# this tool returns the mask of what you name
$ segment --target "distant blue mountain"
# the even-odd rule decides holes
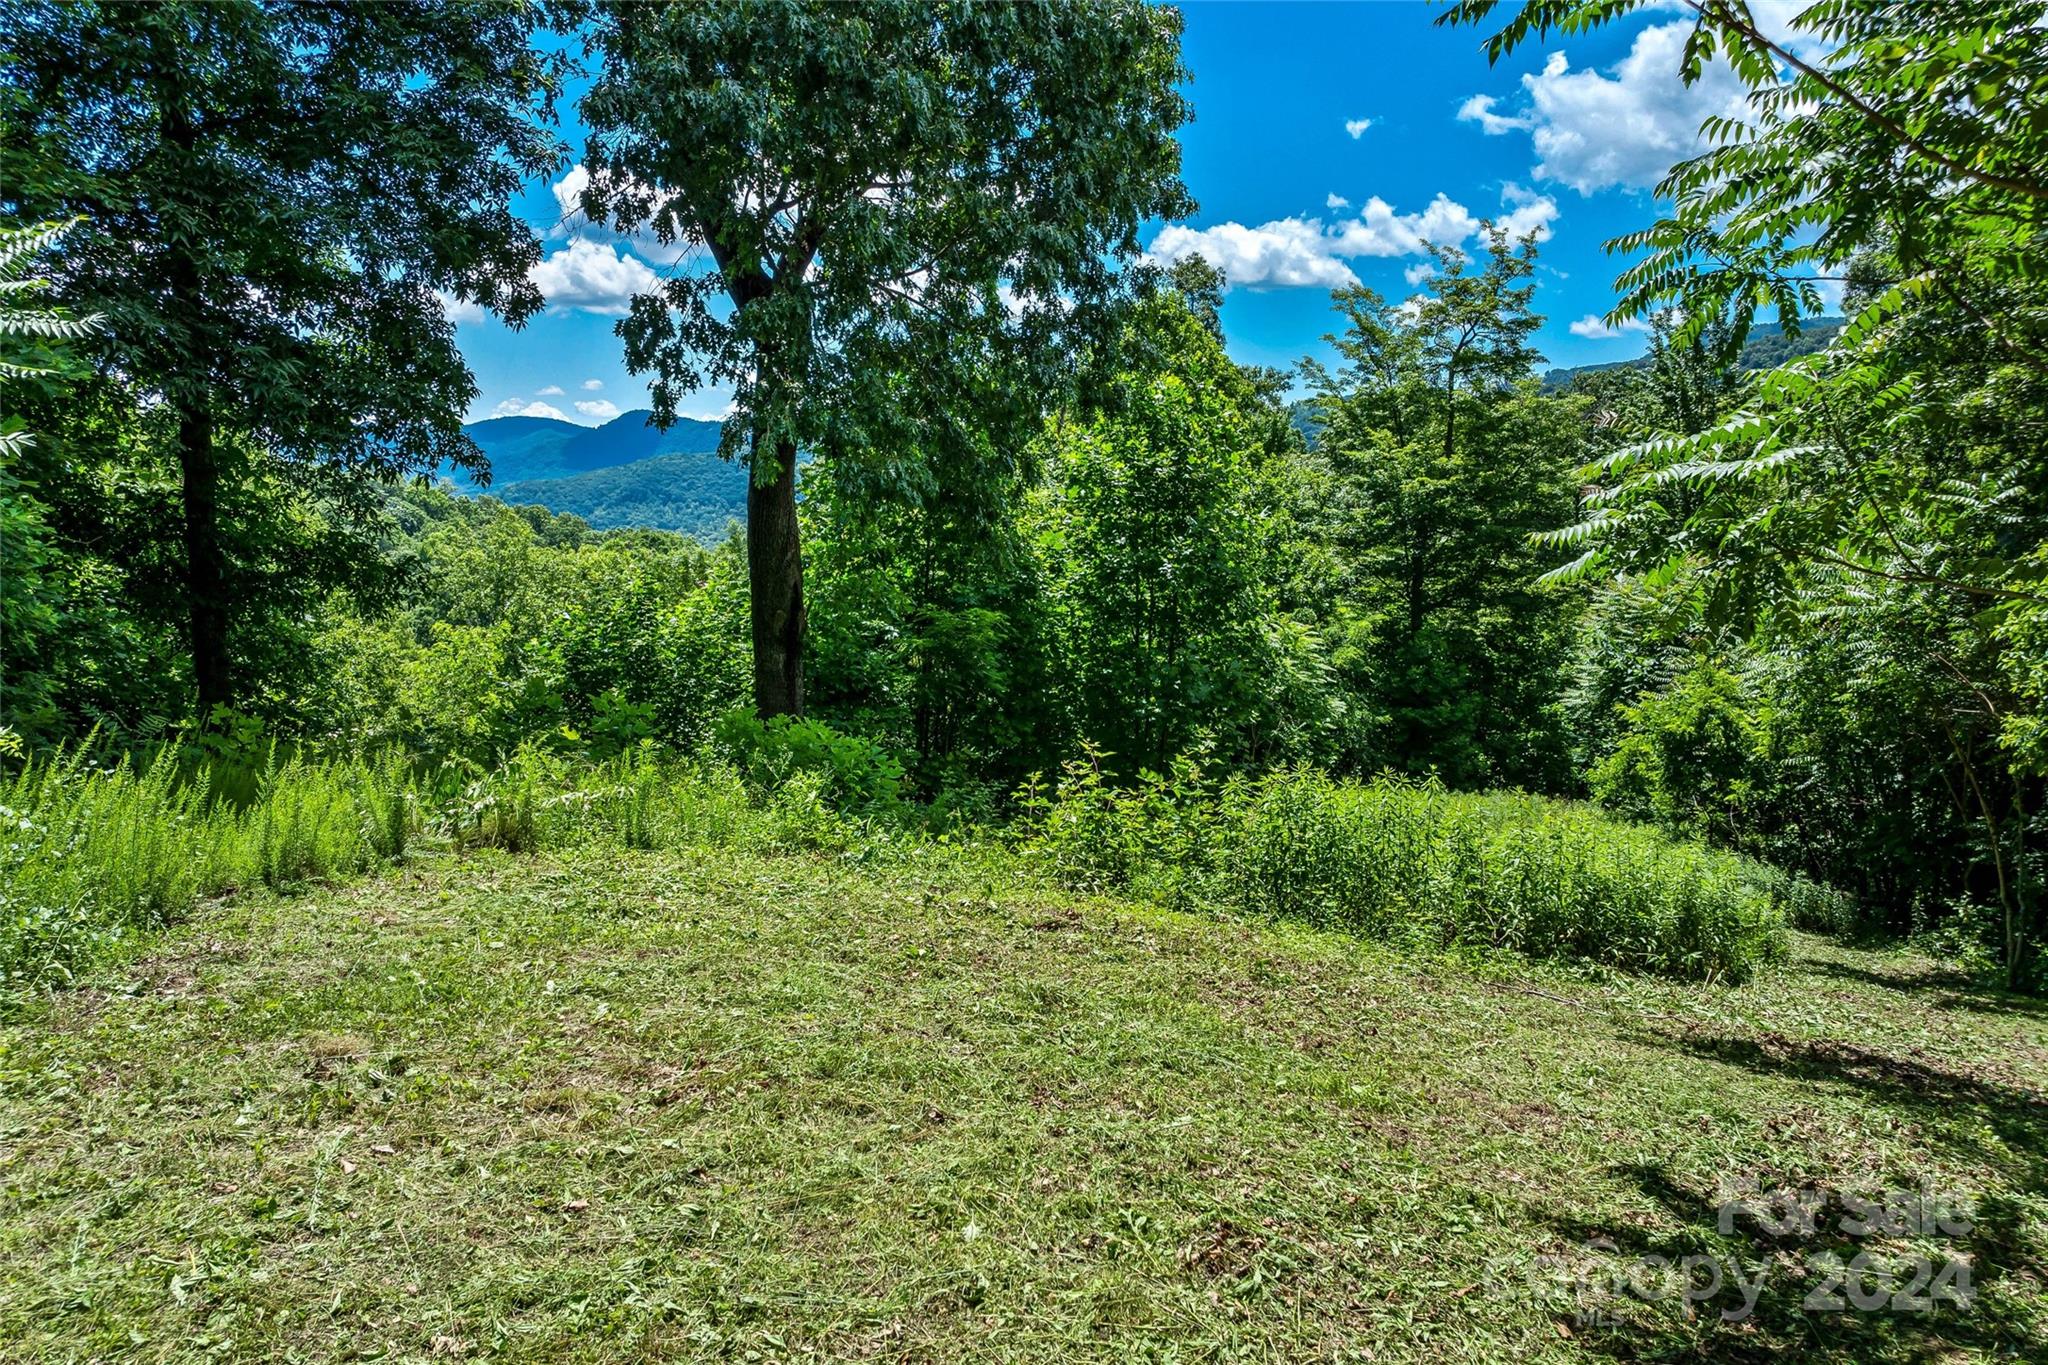
[[[463,428],[491,462],[491,485],[561,477],[610,468],[661,455],[716,453],[723,428],[719,421],[682,418],[665,432],[653,427],[649,411],[636,409],[594,428],[545,417],[501,417],[469,424]],[[470,475],[455,474],[457,485],[469,486],[477,482]]]
[[[745,522],[748,473],[742,464],[703,452],[678,452],[569,476],[516,481],[491,488],[491,493],[511,505],[539,504],[556,513],[578,515],[598,530],[640,527],[679,531],[710,545],[724,538],[732,521]]]
[[[665,433],[651,425],[651,413],[636,409],[594,429],[551,418],[509,416],[469,424],[464,429],[491,462],[491,477],[487,490],[464,472],[453,475],[457,487],[470,492],[486,491],[510,504],[539,504],[554,512],[581,516],[596,529],[643,527],[681,531],[709,543],[723,537],[731,520],[745,520],[746,476],[742,465],[717,457],[723,424],[713,420],[680,419]]]
[[[1790,359],[1824,349],[1844,325],[1844,318],[1825,317],[1807,318],[1797,336],[1786,334],[1779,323],[1756,323],[1738,354],[1736,367],[1743,370],[1757,370],[1774,368]],[[1542,377],[1543,389],[1554,392],[1566,388],[1577,376],[1624,368],[1647,368],[1652,362],[1646,355],[1638,358],[1546,371]]]

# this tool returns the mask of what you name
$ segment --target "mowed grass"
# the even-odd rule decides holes
[[[1404,956],[1337,933],[1184,915],[1027,889],[963,865],[871,871],[826,858],[601,852],[436,859],[338,890],[209,905],[138,959],[22,1005],[0,1025],[0,1360],[1018,1360],[2039,1359],[2048,1342],[2048,1009],[1977,992],[1919,960],[1800,938],[1793,963],[1732,989],[1487,960]],[[1921,1180],[1971,1201],[1972,1228],[1947,1248],[1969,1260],[1978,1299],[1967,1312],[1807,1314],[1799,1268],[1822,1245],[1715,1226],[1724,1181],[1870,1193]],[[1671,1300],[1580,1296],[1637,1255],[1706,1252],[1773,1273],[1753,1316],[1734,1325]]]

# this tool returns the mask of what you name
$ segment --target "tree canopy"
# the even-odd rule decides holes
[[[584,207],[592,218],[706,252],[712,270],[679,269],[621,323],[629,368],[653,372],[657,419],[673,418],[679,398],[708,380],[734,386],[733,448],[752,468],[749,528],[757,702],[763,714],[802,711],[805,616],[795,503],[795,462],[800,447],[849,461],[909,451],[921,426],[970,423],[1015,434],[1040,420],[1071,370],[1077,337],[1101,323],[1145,218],[1187,211],[1174,132],[1184,120],[1177,15],[1129,0],[1096,0],[1068,5],[884,2],[856,7],[811,0],[764,3],[602,5],[595,44],[605,64],[582,109],[591,131]],[[907,402],[900,380],[915,376],[917,397]]]
[[[229,626],[242,592],[232,540],[242,465],[259,458],[329,474],[385,476],[478,460],[459,423],[475,389],[442,307],[445,296],[478,302],[516,323],[542,304],[527,272],[540,258],[537,237],[509,208],[521,180],[555,167],[559,144],[544,125],[563,67],[527,41],[541,13],[534,3],[342,5],[249,0],[143,5],[28,1],[0,12],[0,210],[19,219],[81,219],[50,266],[57,295],[104,312],[108,323],[89,348],[105,376],[176,415],[163,439],[178,461],[190,656],[201,712],[248,696]]]

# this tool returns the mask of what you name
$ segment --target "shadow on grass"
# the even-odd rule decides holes
[[[1620,1170],[1662,1214],[1657,1228],[1595,1224],[1568,1214],[1538,1214],[1556,1236],[1583,1249],[1572,1292],[1571,1334],[1587,1351],[1617,1359],[1698,1362],[1804,1361],[1888,1365],[1948,1360],[1966,1352],[1994,1359],[2039,1359],[2044,1343],[2036,1336],[2028,1305],[2039,1298],[2038,1267],[2045,1248],[2028,1240],[2024,1204],[2005,1195],[1984,1199],[1972,1210],[1966,1231],[1912,1242],[1854,1237],[1844,1230],[1840,1190],[1802,1190],[1824,1210],[1808,1224],[1745,1213],[1725,1216],[1727,1192],[1689,1189],[1657,1164],[1634,1164]],[[1854,1264],[1860,1253],[1889,1268],[1902,1256],[1916,1256],[1933,1270],[1934,1293],[1915,1292],[1914,1268],[1859,1270],[1851,1280],[1836,1280],[1830,1268]],[[1962,1290],[1963,1303],[1940,1301],[1942,1284]]]
[[[1942,1192],[1966,1206],[1960,1226],[1870,1232],[1853,1224],[1851,1198],[1889,1201],[1890,1190],[1870,1188],[1873,1180],[1910,1186],[1918,1172],[1834,1170],[1794,1191],[1777,1191],[1820,1211],[1803,1223],[1728,1205],[1737,1191],[1689,1189],[1660,1164],[1627,1165],[1621,1171],[1661,1214],[1644,1225],[1597,1226],[1568,1213],[1537,1216],[1582,1251],[1577,1340],[1594,1351],[1622,1359],[1733,1361],[1793,1359],[1887,1364],[1948,1359],[1963,1351],[2010,1359],[2048,1359],[2048,1340],[2041,1339],[2048,1247],[2048,1095],[1992,1071],[1833,1039],[1797,1039],[1776,1033],[1732,1035],[1650,1028],[1635,1032],[1634,1041],[1696,1060],[1817,1087],[1849,1087],[1860,1105],[1909,1122],[1960,1162],[1998,1172],[1992,1189]],[[1688,1302],[1682,1291],[1647,1296],[1634,1292],[1643,1268],[1685,1267],[1687,1256],[1695,1273],[1707,1276],[1709,1263],[1727,1272],[1713,1295]],[[1892,1298],[1890,1293],[1911,1289],[1915,1265],[1925,1264],[1938,1286],[1942,1266],[1960,1263],[1970,1289],[1967,1305]],[[1828,1267],[1853,1262],[1862,1253],[1879,1267],[1857,1280],[1858,1296],[1829,1285]],[[1755,1287],[1754,1305],[1731,1320],[1722,1311],[1744,1303],[1744,1283]]]
[[[2048,1019],[2048,999],[2005,991],[1986,985],[1961,972],[1936,966],[1912,972],[1886,973],[1836,961],[1814,961],[1801,965],[1806,973],[1873,987],[1928,995],[1927,1004],[1935,1008]]]
[[[2008,1173],[2019,1189],[2048,1189],[2048,1094],[1984,1072],[1951,1067],[1915,1054],[1896,1054],[1850,1042],[1828,1039],[1797,1039],[1773,1032],[1749,1036],[1643,1032],[1637,1041],[1677,1050],[1691,1057],[1803,1083],[1852,1087],[1866,1101],[1924,1126],[1930,1138],[1973,1160]],[[1983,1128],[1996,1135],[1997,1142],[1984,1141]]]

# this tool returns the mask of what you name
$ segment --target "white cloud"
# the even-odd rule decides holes
[[[1358,278],[1335,254],[1320,220],[1289,217],[1250,229],[1233,221],[1199,230],[1171,223],[1160,230],[1147,252],[1149,258],[1167,265],[1197,254],[1224,272],[1227,282],[1253,287],[1308,286],[1329,289],[1356,283]]]
[[[1478,122],[1487,136],[1501,135],[1511,131],[1529,129],[1534,121],[1526,117],[1504,116],[1491,112],[1497,101],[1493,96],[1477,94],[1467,99],[1459,109],[1457,117],[1460,121]]]
[[[1421,262],[1408,266],[1403,273],[1405,282],[1412,287],[1416,286],[1437,274],[1437,266],[1432,262]]]
[[[1319,218],[1287,217],[1250,228],[1232,221],[1199,230],[1174,223],[1162,228],[1147,250],[1148,259],[1164,266],[1197,254],[1222,271],[1230,284],[1254,288],[1289,287],[1333,288],[1356,283],[1358,278],[1347,262],[1361,258],[1389,258],[1424,254],[1428,244],[1455,248],[1479,231],[1479,217],[1441,192],[1419,212],[1401,213],[1377,195],[1369,199],[1357,215],[1327,223]],[[1542,241],[1559,212],[1553,199],[1512,184],[1504,187],[1499,223],[1516,234],[1534,232]]]
[[[1377,195],[1367,200],[1357,218],[1338,224],[1336,231],[1339,253],[1346,256],[1391,257],[1422,253],[1426,244],[1457,245],[1478,230],[1478,217],[1440,191],[1420,213],[1400,214]]]
[[[1509,181],[1502,187],[1503,206],[1508,210],[1497,222],[1515,239],[1532,234],[1537,242],[1548,241],[1551,235],[1550,225],[1559,215],[1556,200]]]
[[[1344,124],[1345,131],[1354,140],[1360,138],[1362,134],[1372,127],[1374,120],[1369,118],[1348,119]]]
[[[1326,199],[1326,208],[1333,211],[1339,211],[1348,209],[1352,206],[1348,199],[1331,192]]]
[[[1489,135],[1528,130],[1538,160],[1533,172],[1538,178],[1558,181],[1584,194],[1615,187],[1645,189],[1657,183],[1672,165],[1701,151],[1698,128],[1709,115],[1743,117],[1747,111],[1746,88],[1724,62],[1709,63],[1693,86],[1682,84],[1678,74],[1691,23],[1683,22],[1645,28],[1610,74],[1592,69],[1573,71],[1564,53],[1552,53],[1541,71],[1520,78],[1527,105],[1514,115],[1495,114],[1493,97],[1475,94],[1460,110],[1459,118],[1478,122]]]
[[[480,304],[460,299],[449,293],[437,290],[436,295],[446,318],[454,325],[472,324],[484,321],[487,315],[486,311]]]
[[[584,391],[597,391],[601,390],[605,387],[604,381],[594,378],[584,380],[581,386]]]
[[[1619,326],[1611,326],[1599,316],[1591,313],[1569,324],[1568,330],[1572,335],[1587,339],[1611,339],[1627,333],[1649,333],[1650,326],[1641,320],[1631,319],[1624,320]]]
[[[593,222],[581,209],[581,196],[591,179],[586,166],[579,162],[570,167],[561,180],[553,183],[550,188],[562,213],[554,234],[614,241],[629,242],[634,251],[656,264],[672,264],[689,254],[695,248],[688,242],[662,243],[650,227],[643,225],[629,236],[618,235],[606,225]]]
[[[536,391],[537,396],[544,397],[561,396],[565,393],[561,386],[551,384]]]
[[[515,416],[545,418],[566,421],[567,417],[561,410],[547,403],[536,401],[523,403],[517,399],[507,399],[496,406],[492,413],[493,417]]]
[[[1817,62],[1831,54],[1832,45],[1813,34],[1793,27],[1792,21],[1812,6],[1812,0],[1750,0],[1751,13],[1762,33],[1787,51],[1808,62]],[[1676,11],[1690,15],[1691,11],[1682,5],[1673,5]]]
[[[620,415],[620,409],[607,399],[577,401],[574,406],[578,413],[590,418],[603,421],[608,421]]]
[[[598,315],[624,316],[633,295],[655,292],[661,280],[646,263],[613,247],[582,238],[573,238],[566,247],[543,260],[529,275],[552,308],[571,308]]]
[[[581,195],[588,185],[590,178],[586,165],[579,162],[572,165],[561,180],[553,183],[550,188],[561,212],[559,230],[569,233],[580,232],[596,226],[582,210]]]

